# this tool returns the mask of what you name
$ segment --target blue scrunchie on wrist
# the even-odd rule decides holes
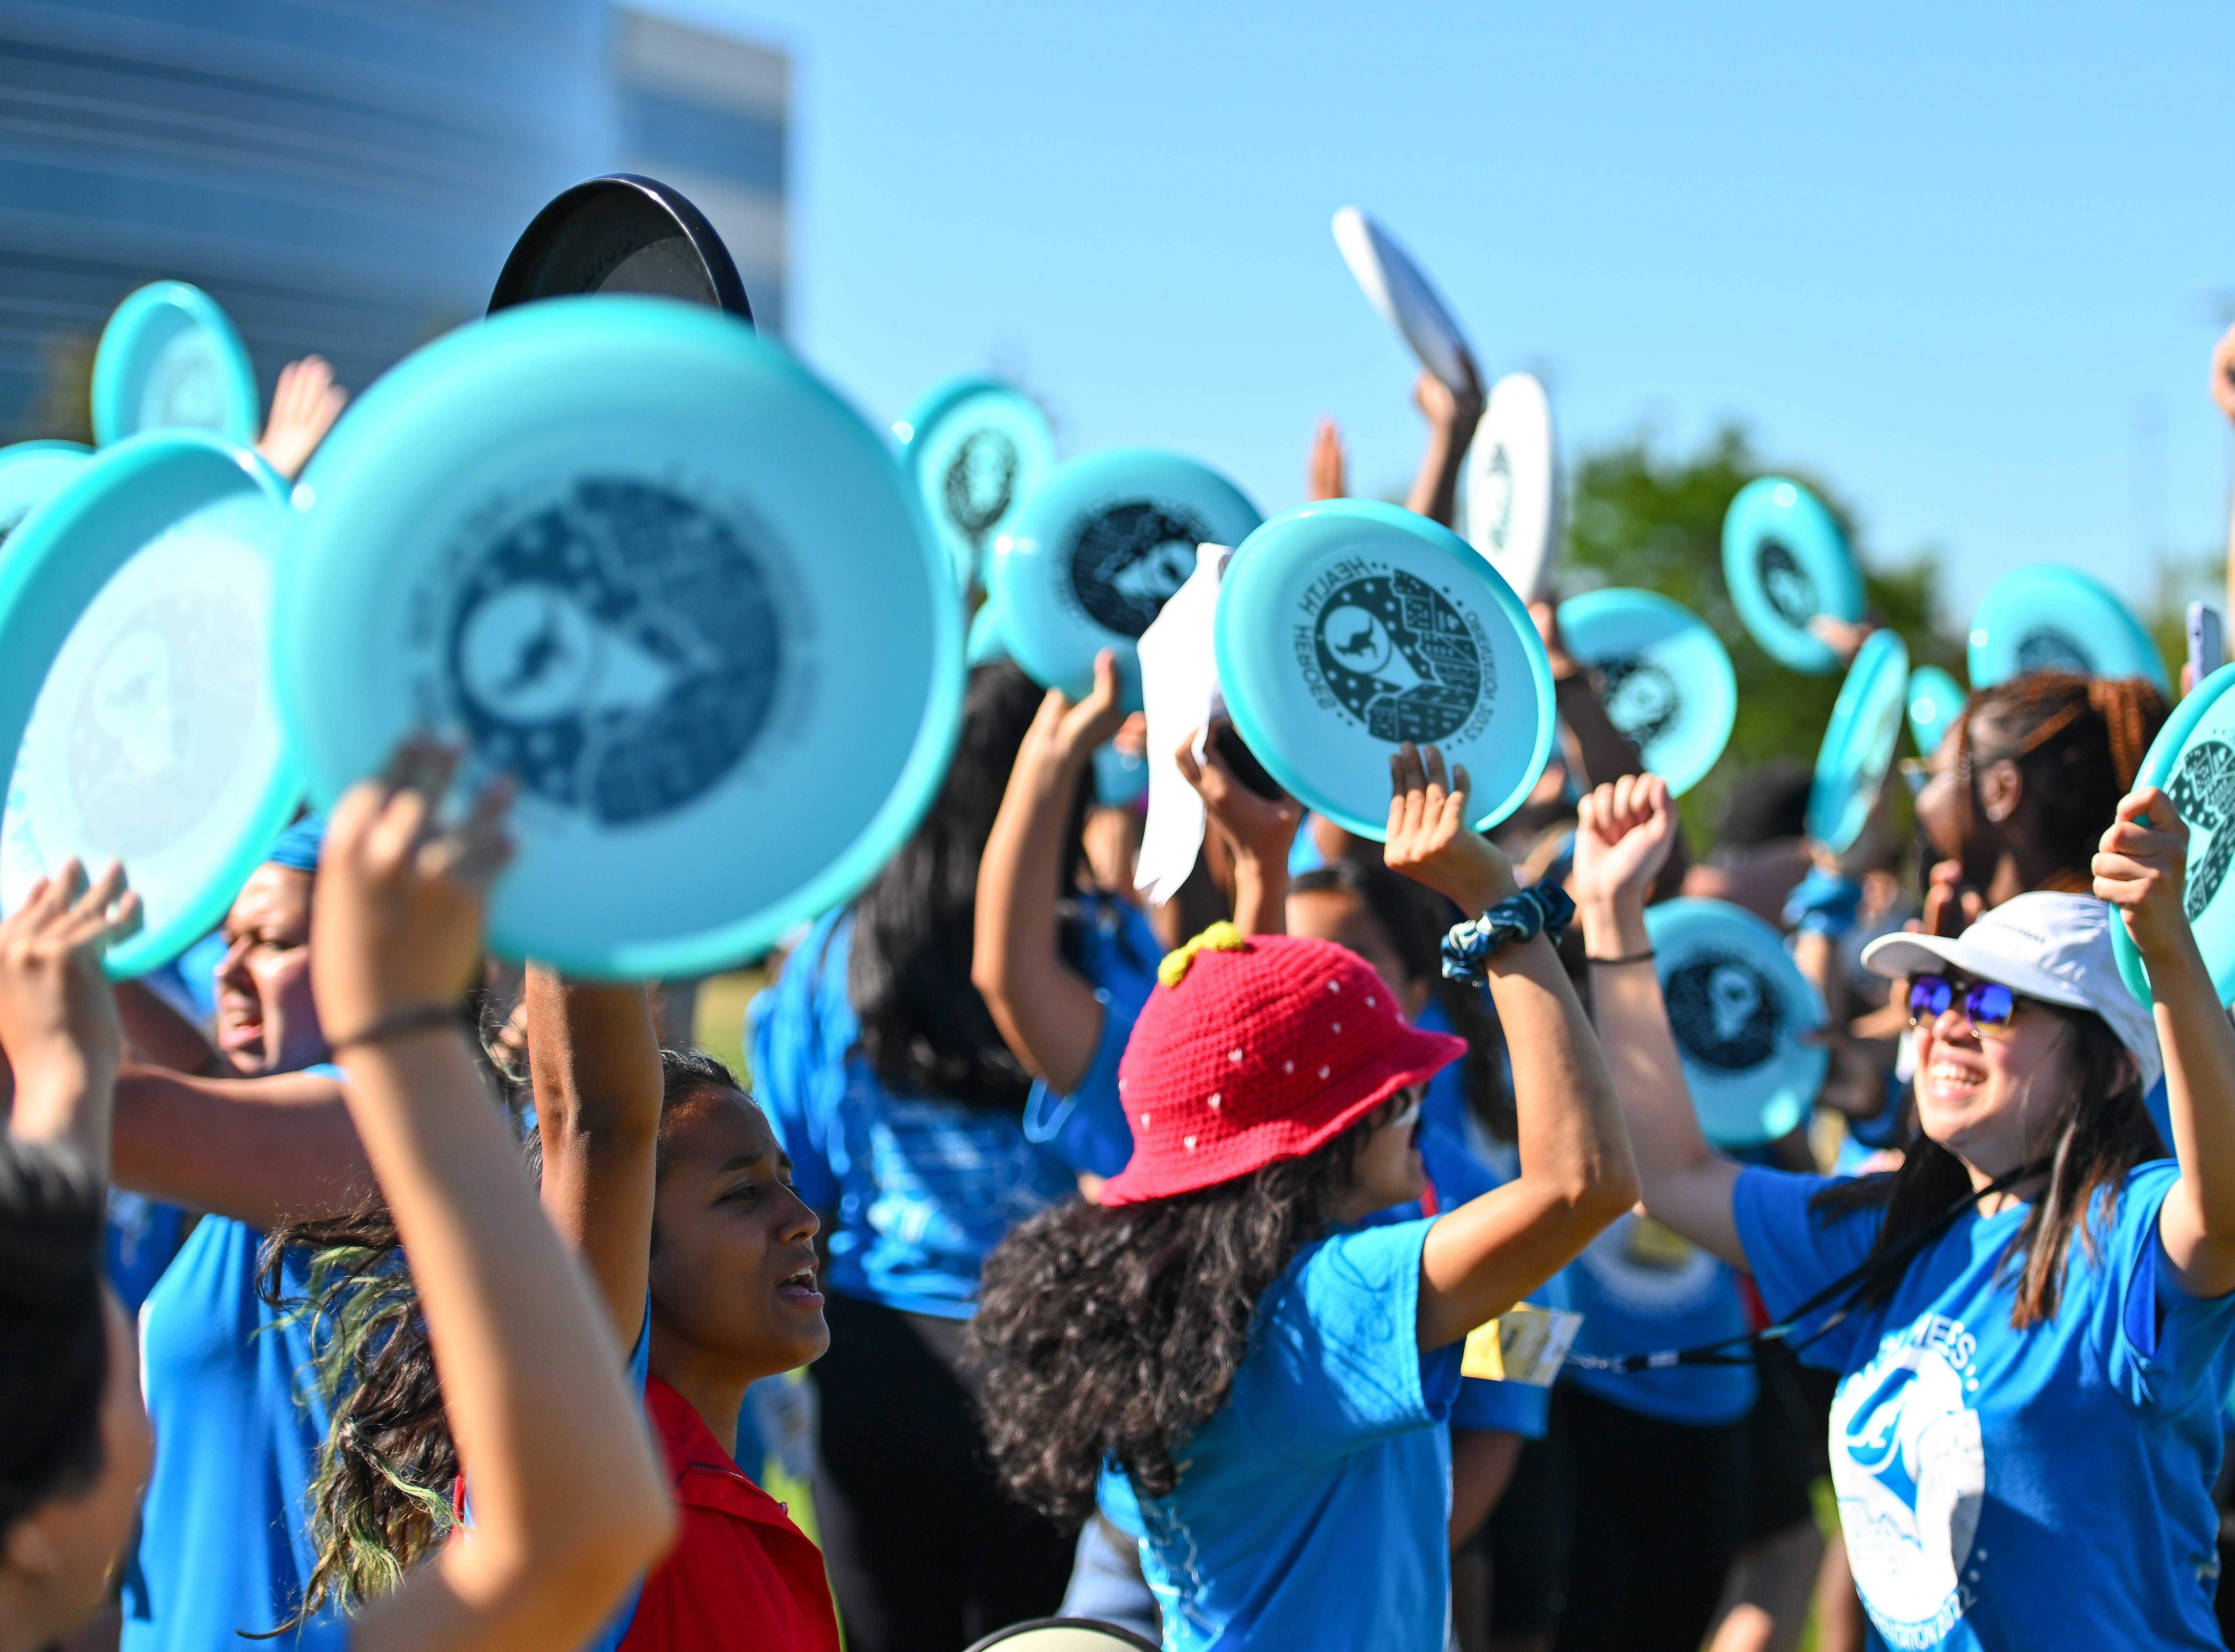
[[[1441,943],[1441,973],[1446,979],[1478,985],[1485,983],[1491,958],[1507,943],[1525,941],[1543,932],[1557,943],[1570,924],[1576,910],[1573,901],[1557,882],[1543,882],[1491,908],[1481,917],[1454,925]]]

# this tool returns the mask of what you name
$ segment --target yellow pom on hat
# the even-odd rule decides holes
[[[1249,950],[1249,940],[1231,921],[1218,921],[1167,955],[1160,961],[1157,973],[1160,982],[1169,989],[1176,989],[1184,980],[1197,952],[1204,950],[1237,952]]]

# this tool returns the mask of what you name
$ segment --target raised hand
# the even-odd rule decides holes
[[[1301,805],[1287,797],[1269,800],[1243,783],[1222,755],[1216,740],[1204,741],[1204,757],[1199,762],[1194,752],[1196,731],[1191,731],[1175,754],[1176,766],[1203,798],[1209,815],[1234,842],[1239,854],[1268,865],[1276,863],[1284,868],[1304,813]],[[1222,718],[1212,728],[1230,727]]]
[[[1307,500],[1313,502],[1345,497],[1347,494],[1346,455],[1339,428],[1332,418],[1321,418],[1315,431],[1308,470]]]
[[[2144,786],[2123,798],[2092,862],[2094,894],[2120,912],[2131,936],[2146,957],[2165,957],[2184,944],[2193,945],[2184,906],[2186,853],[2190,832],[2167,795],[2155,786]]]
[[[1406,741],[1390,758],[1392,799],[1383,857],[1388,867],[1445,895],[1471,917],[1517,892],[1517,886],[1506,857],[1471,826],[1467,803],[1471,778],[1463,764],[1447,773],[1444,756],[1434,744],[1420,749]]]
[[[314,355],[285,364],[279,376],[265,429],[255,446],[258,453],[290,482],[297,478],[348,402],[348,392],[334,382],[331,368],[323,357]]]
[[[1616,903],[1642,911],[1652,882],[1668,860],[1678,832],[1678,816],[1665,779],[1651,774],[1637,774],[1596,788],[1579,804],[1573,868],[1566,887],[1579,907],[1594,902]]]
[[[89,885],[81,864],[74,859],[34,886],[26,899],[0,926],[0,1040],[16,1081],[11,1127],[19,1135],[40,1139],[72,1138],[104,1176],[108,1162],[107,1094],[120,1065],[121,1040],[112,990],[103,973],[102,958],[110,944],[136,930],[141,915],[138,895],[127,890],[122,869],[115,865]]]
[[[1936,863],[1930,871],[1920,925],[1921,932],[1946,938],[1958,935],[1984,912],[1983,901],[1977,893],[1963,886],[1963,868],[1959,861],[1949,860]]]
[[[313,989],[321,1022],[337,1049],[400,1017],[439,1011],[456,1002],[469,985],[480,956],[487,888],[511,854],[501,821],[513,796],[510,783],[500,781],[485,789],[463,822],[447,828],[437,822],[438,804],[457,766],[457,752],[416,736],[400,746],[385,775],[352,787],[332,813],[314,889],[311,947]]]
[[[1074,702],[1059,689],[1050,688],[1045,696],[1028,738],[1043,758],[1067,768],[1089,761],[1094,750],[1111,740],[1129,719],[1119,701],[1119,683],[1114,652],[1105,649],[1098,652],[1094,662],[1094,686],[1085,697]]]

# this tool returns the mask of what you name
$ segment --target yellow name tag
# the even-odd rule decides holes
[[[1465,1344],[1461,1373],[1467,1377],[1549,1386],[1556,1378],[1583,1321],[1583,1314],[1523,1303],[1470,1333]]]

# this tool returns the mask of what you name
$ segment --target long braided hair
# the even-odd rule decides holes
[[[1958,770],[1962,834],[1967,844],[1976,837],[1980,774],[2001,761],[2015,763],[2022,779],[2024,798],[2056,869],[2041,887],[2063,893],[2088,893],[2093,888],[2089,866],[2102,833],[2114,820],[2118,800],[2131,790],[2148,747],[2169,714],[2164,698],[2146,678],[2103,679],[2057,672],[2031,672],[1972,693],[1959,726]]]

